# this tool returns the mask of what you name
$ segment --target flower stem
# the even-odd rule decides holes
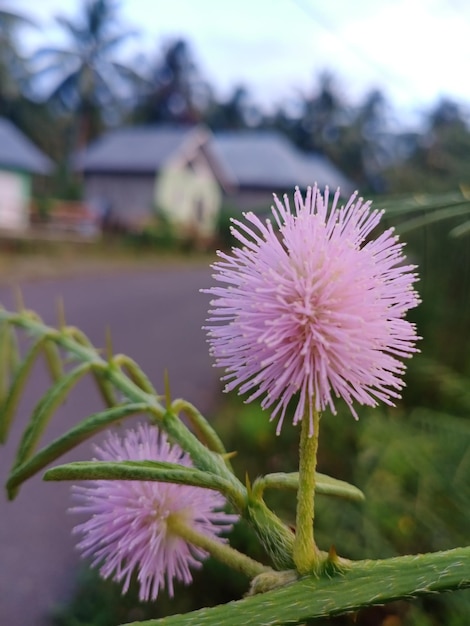
[[[170,516],[167,521],[170,530],[190,543],[203,549],[208,552],[212,556],[235,570],[242,573],[251,579],[263,573],[272,572],[271,568],[264,565],[242,553],[236,550],[226,543],[208,536],[195,530],[195,529],[181,521],[177,516]]]
[[[306,414],[303,418],[301,424],[299,475],[299,485],[297,495],[296,530],[293,555],[295,565],[298,572],[302,575],[315,571],[319,563],[319,553],[314,540],[314,508],[315,486],[315,472],[317,459],[320,413],[314,410],[313,415],[313,432],[310,437],[310,422]]]

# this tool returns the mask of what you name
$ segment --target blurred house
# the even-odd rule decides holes
[[[273,192],[279,195],[292,192],[297,186],[303,190],[317,182],[321,189],[327,185],[333,189],[340,187],[344,195],[353,192],[353,185],[328,159],[320,155],[302,153],[286,138],[280,133],[272,131],[247,131],[217,133],[214,137],[212,144],[214,152],[219,158],[232,183],[235,187],[235,192],[229,201],[238,208],[245,210],[265,209],[271,205]]]
[[[155,209],[159,210],[178,228],[209,235],[213,232],[223,194],[224,176],[218,172],[218,164],[214,162],[208,148],[210,132],[202,127],[149,126],[125,128],[106,134],[76,158],[75,168],[83,173],[86,200],[105,218],[111,213],[115,219],[135,228],[148,222]]]
[[[0,229],[5,229],[13,231],[23,230],[29,225],[29,209],[31,198],[31,181],[32,175],[46,175],[51,173],[53,165],[49,158],[36,147],[25,135],[8,120],[0,117]]]
[[[303,154],[278,132],[248,131],[213,134],[204,126],[186,127],[160,125],[144,127],[132,127],[116,130],[105,135],[76,157],[75,168],[83,174],[86,200],[104,215],[111,213],[118,219],[135,228],[148,222],[155,211],[165,216],[180,234],[209,238],[214,234],[222,206],[228,205],[236,210],[256,210],[267,211],[272,201],[272,193],[290,192],[297,186],[305,188],[317,181],[320,186],[341,187],[345,193],[350,193],[352,184],[324,157]]]

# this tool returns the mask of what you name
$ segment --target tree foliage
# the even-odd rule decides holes
[[[470,177],[466,163],[470,153],[470,133],[466,108],[448,98],[443,98],[423,113],[420,123],[411,128],[400,121],[383,92],[374,88],[357,102],[352,102],[332,70],[322,73],[307,89],[299,87],[289,100],[270,112],[263,111],[254,101],[249,89],[241,83],[234,86],[231,94],[220,96],[200,70],[190,42],[179,37],[164,43],[155,59],[151,59],[142,54],[124,64],[117,55],[134,31],[125,28],[119,18],[119,0],[82,0],[80,13],[76,16],[61,15],[56,18],[68,41],[63,47],[43,46],[33,55],[32,62],[26,61],[19,44],[18,32],[32,25],[30,19],[5,9],[0,10],[0,115],[10,118],[58,161],[67,164],[71,153],[104,131],[108,125],[147,123],[205,124],[214,131],[261,128],[275,130],[285,135],[302,151],[324,155],[349,177],[364,193],[443,192],[470,185]],[[59,127],[59,133],[38,132],[44,128]],[[46,85],[50,85],[46,98],[40,99]]]
[[[118,5],[115,0],[87,0],[82,5],[82,13],[75,20],[65,16],[57,16],[56,20],[63,30],[69,41],[68,47],[43,47],[36,52],[34,61],[44,63],[37,75],[42,78],[46,75],[53,76],[53,87],[48,96],[48,103],[59,112],[73,113],[77,121],[77,134],[76,145],[83,146],[102,129],[103,120],[110,115],[114,107],[121,102],[118,94],[123,81],[129,80],[134,74],[132,70],[115,60],[114,53],[133,32],[122,29],[118,21],[117,14]]]
[[[176,39],[165,46],[160,57],[151,63],[145,74],[145,78],[140,87],[137,99],[137,104],[132,116],[135,121],[153,123],[173,123],[194,124],[202,121],[204,111],[211,97],[211,92],[209,87],[202,77],[193,58],[193,54],[189,43],[182,39]]]

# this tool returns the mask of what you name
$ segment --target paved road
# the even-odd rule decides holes
[[[106,326],[111,328],[115,352],[122,352],[131,356],[141,365],[158,389],[163,388],[163,370],[168,369],[173,397],[184,397],[206,412],[213,406],[218,386],[217,373],[211,366],[202,325],[206,314],[208,298],[198,292],[199,288],[210,284],[210,270],[198,267],[103,275],[22,285],[26,305],[38,311],[47,323],[54,323],[57,297],[62,296],[65,303],[67,323],[79,326],[97,346],[103,346]],[[74,521],[65,511],[70,503],[69,486],[64,483],[44,483],[37,476],[25,484],[14,502],[10,503],[0,494],[0,624],[11,626],[45,626],[49,623],[47,615],[56,604],[66,599],[72,588],[78,559],[70,534]],[[84,380],[53,419],[44,442],[59,435],[80,419],[101,407],[93,382]],[[22,403],[8,445],[0,450],[0,481],[4,482],[22,429],[41,389],[47,387],[47,376],[43,367],[37,367]],[[86,443],[65,458],[69,460],[91,458],[90,444]],[[11,307],[12,295],[8,289],[1,288],[0,301],[5,307]]]

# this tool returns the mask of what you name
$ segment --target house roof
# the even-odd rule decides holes
[[[122,128],[108,133],[76,157],[75,162],[75,168],[86,171],[99,171],[129,173],[155,173],[170,158],[175,155],[183,144],[195,131],[195,127],[173,126],[142,126]]]
[[[228,184],[237,187],[270,189],[274,191],[292,189],[296,186],[304,188],[317,182],[321,187],[328,185],[333,188],[339,187],[346,193],[352,190],[352,185],[335,166],[322,156],[302,153],[280,133],[271,131],[242,131],[224,132],[213,135],[202,126],[194,127],[160,125],[122,128],[108,133],[75,158],[75,167],[86,172],[129,173],[156,173],[170,158],[178,156],[179,151],[193,138],[202,137],[221,185]]]
[[[302,153],[279,133],[270,131],[241,131],[216,134],[214,140],[214,149],[221,159],[225,167],[241,187],[260,187],[272,189],[289,189],[297,186],[304,188],[317,182],[320,187],[327,185],[333,188],[340,187],[346,193],[351,190],[352,184],[334,165],[325,158],[319,155]]]
[[[330,161],[321,155],[313,153],[304,153],[298,152],[299,158],[297,168],[298,175],[302,183],[297,183],[299,187],[304,187],[311,186],[316,182],[321,189],[328,185],[330,189],[335,190],[339,187],[344,195],[350,195],[354,190],[354,184]]]
[[[53,167],[52,161],[38,148],[11,122],[4,118],[0,118],[0,167],[4,167],[11,168],[38,174],[46,174],[50,173]]]

